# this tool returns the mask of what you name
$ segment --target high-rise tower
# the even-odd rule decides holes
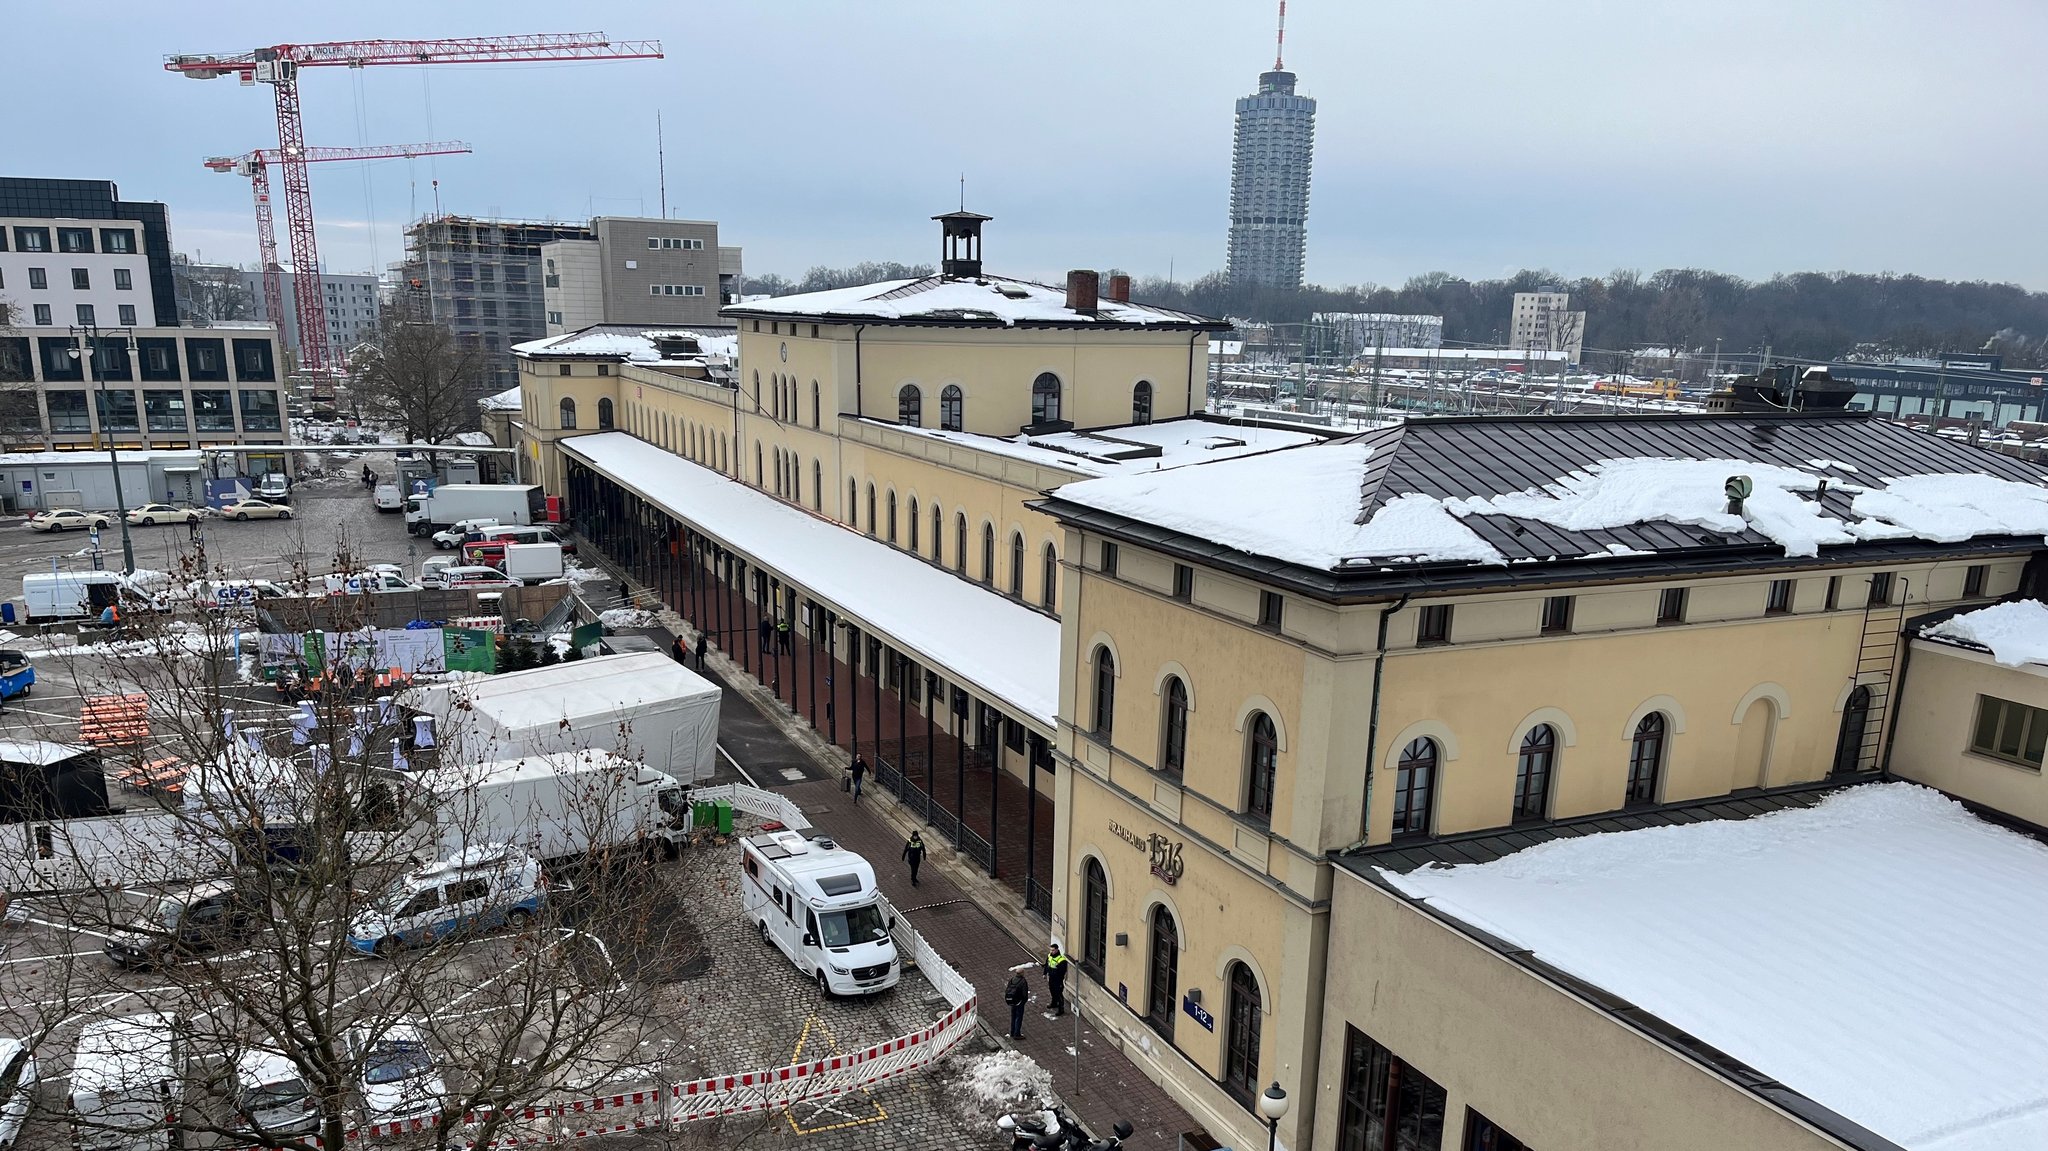
[[[1314,134],[1315,100],[1295,93],[1295,75],[1283,69],[1285,0],[1280,1],[1280,35],[1274,69],[1261,75],[1257,93],[1237,100],[1233,158],[1228,273],[1232,284],[1250,283],[1291,290],[1301,286],[1304,265],[1305,229]]]

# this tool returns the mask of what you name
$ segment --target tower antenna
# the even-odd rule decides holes
[[[964,171],[959,178],[960,200],[960,210],[964,212]]]
[[[1286,6],[1286,0],[1279,0],[1278,11],[1278,23],[1276,39],[1276,52],[1275,71],[1284,71],[1284,33]]]
[[[665,163],[665,148],[663,142],[661,110],[657,109],[657,143],[660,208],[662,218],[666,220]]]

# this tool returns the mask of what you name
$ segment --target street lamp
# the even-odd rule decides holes
[[[99,329],[93,324],[70,326],[69,331],[80,346],[69,349],[67,354],[75,361],[82,356],[89,366],[99,399],[99,406],[102,413],[107,411],[105,382],[103,368],[96,354],[101,340]],[[135,561],[119,467],[118,451],[114,437],[110,433],[108,442],[116,503],[116,517],[120,525],[124,573],[131,575],[135,573]],[[133,329],[121,328],[114,331],[125,333],[130,352],[129,363],[133,365]]]
[[[1286,1093],[1275,1080],[1257,1099],[1257,1112],[1269,1126],[1269,1151],[1276,1151],[1278,1122],[1289,1112],[1290,1100]]]

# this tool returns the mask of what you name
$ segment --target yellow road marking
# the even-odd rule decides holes
[[[794,1113],[795,1107],[786,1108],[784,1114],[793,1132],[800,1135],[818,1134],[880,1122],[888,1119],[888,1114],[866,1087],[858,1088],[859,1096],[865,1099],[874,1112],[871,1116],[858,1116],[835,1105],[853,1100],[853,1093],[805,1104],[814,1108],[809,1118],[814,1121],[827,1113],[843,1118],[838,1122],[806,1126],[799,1123]],[[840,1047],[829,1026],[813,1014],[808,1017],[789,1060],[792,1064],[800,1062],[814,1025],[818,1028],[829,1048],[829,1055],[842,1055]]]

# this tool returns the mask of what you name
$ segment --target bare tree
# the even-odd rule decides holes
[[[443,443],[458,432],[476,429],[479,422],[478,403],[484,396],[491,374],[483,351],[463,345],[452,331],[428,317],[418,307],[401,300],[383,312],[374,338],[357,350],[349,398],[362,414],[402,430],[409,443]]]

